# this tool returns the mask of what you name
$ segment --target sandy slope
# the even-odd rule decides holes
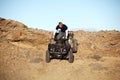
[[[53,60],[49,63],[45,63],[44,56],[44,54],[40,54],[45,52],[34,48],[27,46],[29,47],[23,46],[21,47],[22,43],[18,48],[18,44],[17,47],[15,43],[15,45],[10,44],[12,45],[4,46],[6,49],[9,48],[9,52],[4,51],[6,50],[0,52],[2,54],[0,60],[1,65],[0,68],[0,76],[1,80],[62,80],[60,79],[65,80],[119,80],[120,78],[120,57],[108,56],[101,55],[97,54],[84,54],[84,56],[81,56],[80,53],[75,54],[75,60],[72,64],[65,60]],[[16,53],[13,51],[17,50],[17,52]],[[95,57],[98,56],[99,58]],[[11,46],[11,48],[8,47]]]
[[[74,54],[75,58],[74,63],[70,63],[66,60],[57,60],[55,59],[48,63],[45,62],[45,52],[47,48],[48,43],[52,33],[47,31],[34,29],[31,29],[21,23],[14,21],[3,19],[1,17],[0,22],[0,80],[120,80],[120,32],[118,31],[108,31],[90,32],[82,31],[80,30],[75,32],[75,37],[78,41],[78,46],[79,48],[78,53]]]

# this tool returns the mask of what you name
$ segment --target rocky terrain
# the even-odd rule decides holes
[[[17,21],[0,18],[0,80],[120,80],[120,32],[115,30],[107,31],[89,32],[81,30],[75,31],[74,33],[75,37],[78,41],[78,51],[75,55],[74,53],[75,57],[74,63],[70,63],[66,60],[60,60],[55,59],[48,63],[45,62],[45,53],[47,49],[47,45],[52,34],[52,32],[47,31],[43,30],[35,29],[30,28],[23,24]]]

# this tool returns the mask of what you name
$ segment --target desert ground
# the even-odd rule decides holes
[[[74,31],[74,36],[78,41],[78,52],[74,54],[75,58],[73,63],[69,63],[67,60],[53,59],[50,63],[46,63],[45,60],[45,54],[47,49],[47,45],[52,35],[52,32],[38,29],[32,29],[20,22],[8,19],[0,18],[0,80],[120,80],[120,31],[113,30],[109,31],[105,31],[101,30],[102,31],[91,32],[80,30]]]

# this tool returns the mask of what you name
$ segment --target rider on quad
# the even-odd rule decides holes
[[[68,27],[64,24],[62,22],[58,22],[60,23],[57,25],[55,32],[54,30],[53,38],[57,37],[56,38],[58,41],[61,37],[65,37],[66,40],[68,36]],[[55,34],[60,33],[57,35]]]

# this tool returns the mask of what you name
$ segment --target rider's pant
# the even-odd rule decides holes
[[[66,36],[66,33],[64,32],[62,32],[57,35],[57,40],[58,40],[64,36]]]

